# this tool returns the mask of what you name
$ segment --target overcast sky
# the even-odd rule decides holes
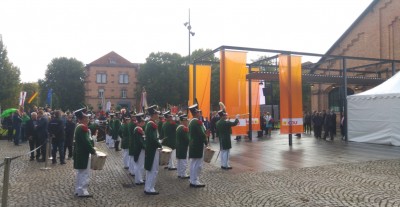
[[[325,53],[330,47],[368,6],[373,0],[225,0],[81,0],[0,0],[0,33],[7,48],[10,61],[20,68],[22,82],[31,82],[44,78],[45,70],[52,59],[58,57],[73,57],[87,64],[113,50],[133,63],[144,63],[146,58],[152,52],[175,52],[184,56],[188,56],[188,31],[183,24],[188,21],[188,11],[190,7],[192,30],[196,34],[191,39],[191,50],[203,48],[214,49],[222,45],[226,45],[309,52]]]

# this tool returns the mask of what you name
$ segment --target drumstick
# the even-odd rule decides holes
[[[218,158],[221,151],[220,149],[215,160],[215,162],[216,162]]]

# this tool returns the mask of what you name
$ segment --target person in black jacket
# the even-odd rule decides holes
[[[213,111],[212,113],[212,117],[210,121],[210,129],[212,137],[212,139],[215,139],[216,131],[217,131],[216,126],[216,124],[219,120],[220,119],[216,111]]]
[[[74,132],[76,125],[73,121],[73,116],[72,114],[68,114],[67,116],[67,120],[65,130],[65,134],[64,151],[64,159],[67,150],[68,148],[68,160],[70,160],[72,158],[73,154],[72,148],[73,144]]]
[[[58,110],[54,112],[55,117],[50,121],[49,126],[49,133],[51,137],[52,135],[52,158],[53,156],[52,163],[56,165],[56,157],[57,149],[58,149],[60,157],[60,164],[65,164],[64,147],[65,136],[63,120],[62,122],[61,117],[61,111]]]
[[[41,147],[41,151],[40,153],[42,157],[42,158],[37,161],[40,162],[44,162],[46,158],[46,145],[48,137],[48,116],[45,115],[43,110],[39,110],[38,115],[38,123],[36,127],[38,138],[40,145],[44,144],[43,145],[43,147]]]
[[[37,117],[37,113],[36,112],[32,112],[31,115],[31,119],[27,121],[26,126],[26,137],[27,137],[29,141],[30,151],[31,151],[40,146],[39,140],[38,139],[37,132],[35,127],[38,123]],[[40,149],[36,150],[36,159],[39,160],[40,156]],[[35,157],[35,155],[34,157],[35,152],[31,152],[30,159],[30,161],[33,161]]]

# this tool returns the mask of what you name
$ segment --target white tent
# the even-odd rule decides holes
[[[348,141],[362,142],[400,146],[400,73],[398,73],[383,83],[367,91],[347,97],[348,103]]]

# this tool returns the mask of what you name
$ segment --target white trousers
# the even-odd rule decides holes
[[[186,173],[187,165],[187,159],[177,159],[177,170],[178,176],[184,177],[188,175]]]
[[[229,161],[230,151],[229,149],[227,150],[221,150],[221,166],[224,167],[230,167],[229,165]]]
[[[168,168],[175,168],[176,151],[176,149],[172,150],[172,151],[170,155],[170,158],[168,164]]]
[[[113,141],[112,136],[108,135],[106,135],[106,140],[108,137],[108,148],[114,148],[114,139]]]
[[[124,168],[129,167],[129,149],[123,149],[123,162]]]
[[[140,183],[145,181],[143,181],[144,169],[144,165],[145,151],[142,149],[141,151],[138,159],[135,163],[132,155],[132,161],[134,162],[135,166],[135,183]]]
[[[90,179],[90,171],[91,159],[89,154],[87,169],[76,169],[76,177],[75,190],[75,194],[77,194],[79,196],[85,195],[89,195],[88,188],[89,183]]]
[[[159,167],[159,150],[156,150],[155,155],[152,166],[152,170],[151,171],[147,171],[146,169],[146,179],[144,191],[149,192],[156,192],[154,186],[155,188],[155,185],[158,173]]]
[[[112,136],[110,136],[106,134],[105,142],[107,146],[109,145],[109,141],[111,137]]]
[[[196,185],[197,185],[201,184],[199,180],[200,175],[203,167],[203,156],[200,158],[191,158],[190,161],[191,161],[190,166],[190,183]]]
[[[129,166],[128,170],[131,175],[135,175],[135,166],[136,168],[134,160],[134,156],[129,156],[129,164],[128,168]]]

